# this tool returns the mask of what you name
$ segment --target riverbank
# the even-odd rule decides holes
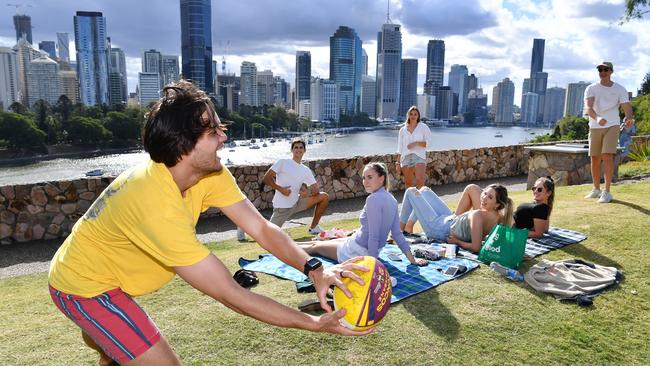
[[[138,143],[134,143],[127,146],[110,148],[84,147],[69,145],[67,144],[47,146],[48,154],[24,155],[4,149],[0,150],[0,167],[18,167],[38,163],[38,162],[59,159],[74,159],[89,158],[107,155],[128,153],[141,150],[142,146]]]

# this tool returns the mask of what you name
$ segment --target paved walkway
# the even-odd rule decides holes
[[[0,246],[0,278],[12,277],[47,271],[52,257],[64,239],[47,240],[27,243]],[[236,229],[232,222],[225,216],[219,216],[211,218],[201,219],[197,225],[197,236],[200,241],[206,243],[233,238],[236,234]],[[365,202],[365,196],[351,199],[331,201],[326,214],[321,221],[322,226],[328,229],[328,222],[358,217]],[[460,183],[432,187],[445,201],[452,202],[457,201],[467,183]],[[497,181],[507,186],[510,191],[525,190],[526,186],[526,175],[506,178],[473,182],[483,186]],[[298,226],[305,226],[305,231],[311,220],[311,211],[301,213],[285,224],[285,227]],[[403,192],[393,192],[397,200],[401,202]],[[271,210],[265,210],[261,213],[268,219],[271,215]]]

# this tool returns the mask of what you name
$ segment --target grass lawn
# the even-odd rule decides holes
[[[650,174],[650,159],[645,161],[631,161],[626,163],[619,166],[619,177],[632,177]]]
[[[139,302],[152,317],[184,362],[190,365],[220,364],[243,365],[335,365],[523,364],[545,365],[564,364],[650,364],[650,247],[646,230],[650,229],[650,183],[636,183],[613,186],[614,201],[606,206],[582,199],[589,186],[559,187],[551,224],[587,233],[589,237],[585,242],[549,253],[540,258],[555,260],[576,257],[622,269],[626,276],[622,285],[599,296],[590,309],[559,302],[551,296],[534,292],[523,283],[514,283],[492,272],[484,265],[463,277],[395,304],[374,334],[357,339],[272,327],[233,312],[177,279],[156,293],[139,298]],[[7,365],[77,365],[94,363],[97,355],[82,343],[78,329],[55,308],[48,295],[46,273],[0,280],[0,319],[0,363]],[[270,296],[291,307],[314,294],[298,294],[293,283],[260,274],[260,283],[253,291]],[[253,258],[263,252],[255,243],[240,244],[233,240],[210,245],[211,249],[234,273],[239,257]],[[517,192],[511,195],[517,203],[532,199],[530,192]],[[355,227],[356,219],[339,222],[327,222],[325,226]],[[297,238],[305,234],[304,227],[290,232]],[[524,270],[534,264],[534,260],[523,263]]]

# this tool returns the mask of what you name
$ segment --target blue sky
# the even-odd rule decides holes
[[[506,0],[472,0],[456,1],[434,0],[390,0],[392,22],[403,25],[403,57],[419,58],[419,74],[425,74],[426,46],[429,39],[444,38],[446,45],[445,75],[453,64],[466,64],[470,73],[476,73],[484,90],[491,100],[492,87],[506,76],[514,81],[516,89],[515,103],[519,102],[523,78],[528,76],[533,38],[546,38],[544,70],[549,73],[549,86],[566,87],[567,82],[594,81],[597,77],[594,65],[603,60],[613,61],[615,68],[614,79],[631,91],[636,91],[646,72],[650,71],[650,18],[620,26],[615,22],[624,12],[623,0]],[[294,84],[295,50],[309,50],[312,54],[312,73],[325,78],[329,76],[329,38],[340,25],[352,26],[360,36],[369,57],[369,74],[375,74],[377,32],[386,20],[386,2],[373,0],[213,0],[213,57],[220,62],[225,54],[228,71],[239,73],[239,66],[243,60],[256,62],[259,70],[269,69]],[[21,9],[32,17],[34,42],[56,39],[56,32],[69,32],[73,38],[73,16],[77,10],[102,11],[107,19],[107,29],[114,45],[123,48],[127,55],[129,90],[134,91],[142,52],[153,47],[167,54],[180,54],[179,0],[86,0],[82,2],[71,0],[46,1],[23,0],[23,4],[32,5]],[[7,7],[0,19],[0,46],[13,46],[15,42],[12,18],[15,9]]]

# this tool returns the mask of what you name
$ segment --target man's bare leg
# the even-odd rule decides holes
[[[613,179],[614,169],[614,163],[613,154],[603,154],[602,156],[604,175],[605,191],[609,192],[610,190],[611,183]]]
[[[600,190],[600,169],[601,155],[597,155],[599,156],[592,156],[590,157],[591,163],[591,173],[593,182],[593,186],[595,190]]]
[[[313,218],[311,223],[310,228],[311,229],[317,226],[319,222],[326,210],[328,206],[329,202],[329,195],[324,192],[320,192],[318,195],[308,198],[308,202],[307,204],[308,208],[309,208],[315,205],[315,209]]]

